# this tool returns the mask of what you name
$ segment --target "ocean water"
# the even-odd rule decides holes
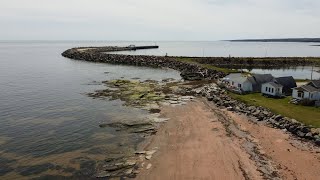
[[[298,66],[296,67],[292,67],[273,69],[260,69],[254,68],[249,70],[247,69],[245,70],[252,72],[250,73],[263,74],[271,74],[275,77],[289,76],[293,76],[293,78],[298,79],[304,79],[302,80],[309,79],[307,80],[314,79],[312,80],[320,79],[320,67],[302,66]]]
[[[160,55],[191,56],[296,56],[320,56],[320,47],[314,47],[307,43],[241,43],[219,42],[85,42],[68,42],[24,41],[22,42],[0,42],[0,179],[30,178],[48,175],[63,175],[68,176],[76,174],[83,176],[88,175],[96,161],[103,160],[109,154],[135,149],[136,145],[142,140],[140,136],[116,131],[111,128],[99,128],[100,123],[119,120],[134,120],[142,117],[148,113],[138,109],[122,106],[122,101],[109,101],[87,97],[86,93],[105,88],[100,81],[124,78],[129,79],[138,77],[142,80],[150,79],[159,80],[170,78],[180,79],[179,72],[168,69],[157,69],[142,67],[136,67],[87,62],[72,60],[62,57],[61,53],[68,48],[84,46],[105,46],[109,45],[126,46],[131,44],[140,45],[159,45],[161,49],[153,50],[144,50],[132,52],[120,52],[127,54]],[[309,71],[304,71],[300,74],[309,75]],[[303,75],[296,75],[303,78]]]
[[[95,90],[104,88],[99,82],[107,80],[124,78],[129,79],[138,77],[142,80],[150,79],[159,80],[170,78],[180,79],[179,72],[172,70],[146,68],[142,67],[121,66],[72,60],[62,57],[61,53],[65,50],[72,47],[90,45],[97,46],[106,44],[93,42],[87,43],[30,42],[0,43],[0,148],[0,179],[9,179],[37,177],[48,173],[70,175],[77,173],[81,175],[88,167],[79,167],[82,163],[93,164],[99,160],[103,160],[107,154],[133,150],[142,137],[137,135],[118,132],[111,128],[99,128],[99,124],[111,121],[124,120],[134,120],[143,117],[147,112],[141,110],[122,106],[122,101],[110,101],[90,98],[85,95]],[[54,168],[49,163],[56,164]]]
[[[228,56],[237,57],[320,57],[320,46],[312,46],[318,44],[314,43],[287,43],[257,42],[239,42],[217,41],[213,41],[211,42],[128,42],[130,43],[136,45],[158,45],[159,49],[144,50],[124,52],[115,52],[121,54],[144,55],[156,55],[163,56],[167,54],[169,56],[185,56],[208,57],[230,57]],[[127,42],[112,42],[112,44],[121,46],[129,44]]]

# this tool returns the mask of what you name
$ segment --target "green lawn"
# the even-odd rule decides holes
[[[290,97],[285,98],[283,99],[279,99],[267,98],[258,93],[253,94],[241,95],[230,93],[230,96],[236,99],[244,102],[247,104],[266,107],[275,113],[295,119],[307,125],[311,125],[315,127],[320,127],[320,108],[297,105],[296,105],[289,103],[290,99]]]
[[[196,64],[204,68],[211,69],[221,72],[223,72],[227,74],[232,73],[237,73],[240,71],[232,69],[222,68],[208,64],[201,64],[195,61],[191,58],[182,57],[180,58],[176,58],[176,60],[183,62],[192,64]]]
[[[307,83],[311,81],[308,79],[295,79],[296,82],[306,82]]]

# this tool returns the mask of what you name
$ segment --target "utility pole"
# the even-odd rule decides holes
[[[313,80],[313,69],[314,67],[312,63],[311,76],[311,80]]]
[[[269,56],[268,55],[268,49],[266,47],[265,53],[265,57]]]
[[[203,47],[202,50],[202,52],[203,58],[205,54],[204,49]]]

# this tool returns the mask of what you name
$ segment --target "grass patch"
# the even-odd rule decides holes
[[[295,119],[307,125],[310,125],[316,127],[320,127],[320,108],[297,105],[296,105],[289,103],[291,97],[288,97],[281,99],[266,98],[259,93],[250,94],[244,95],[240,95],[232,93],[228,94],[234,98],[241,101],[245,102],[246,104],[265,107],[269,109],[273,112],[291,118]]]
[[[202,64],[195,61],[191,58],[182,57],[179,57],[175,59],[182,62],[193,64],[196,64],[204,68],[209,69],[215,70],[221,72],[228,74],[231,73],[240,73],[240,71],[232,69],[224,68],[222,68],[208,64]]]
[[[296,82],[310,82],[310,80],[306,79],[295,79]]]
[[[234,73],[240,73],[240,71],[233,69],[222,68],[207,64],[201,64],[201,66],[208,69],[212,69],[217,71],[227,73],[225,74]]]

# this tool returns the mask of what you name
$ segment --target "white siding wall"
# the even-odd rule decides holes
[[[239,87],[238,86],[238,83],[231,80],[229,83],[231,84],[229,85],[235,88]]]
[[[266,84],[262,84],[261,91],[261,93],[265,94],[270,95],[276,96],[277,94],[276,88],[272,86],[268,83],[264,83]],[[280,90],[278,94],[278,95],[282,94],[282,88],[280,88]],[[271,92],[269,92],[269,88],[271,88]],[[273,93],[272,91],[273,88]]]
[[[316,100],[320,100],[320,92],[317,92],[316,96]]]
[[[310,93],[305,91],[304,94],[304,99],[309,99],[310,96],[309,95]]]
[[[311,93],[310,95],[310,99],[313,100],[320,100],[320,93],[318,92],[314,92],[313,94],[312,92],[313,95],[311,99]]]
[[[295,99],[300,99],[302,98],[298,97],[298,90],[294,89],[293,88],[292,97]]]
[[[303,97],[299,97],[298,94],[298,90],[294,89],[293,92],[292,97],[296,99],[310,99],[310,93],[306,91],[304,91],[304,93]],[[312,95],[315,96],[311,99],[314,100],[314,98],[318,97],[316,95]]]
[[[242,83],[236,82],[231,80],[230,83],[231,86],[235,88],[239,88],[239,84],[241,84],[241,89],[245,91],[250,91],[248,92],[252,91],[252,84],[248,81],[246,81]]]
[[[293,92],[292,97],[296,99],[304,99],[302,98],[314,100],[320,100],[320,93],[318,92],[312,93],[313,95],[312,99],[311,96],[309,92],[304,91],[304,96],[302,97],[304,98],[298,97],[298,90],[294,89]]]

